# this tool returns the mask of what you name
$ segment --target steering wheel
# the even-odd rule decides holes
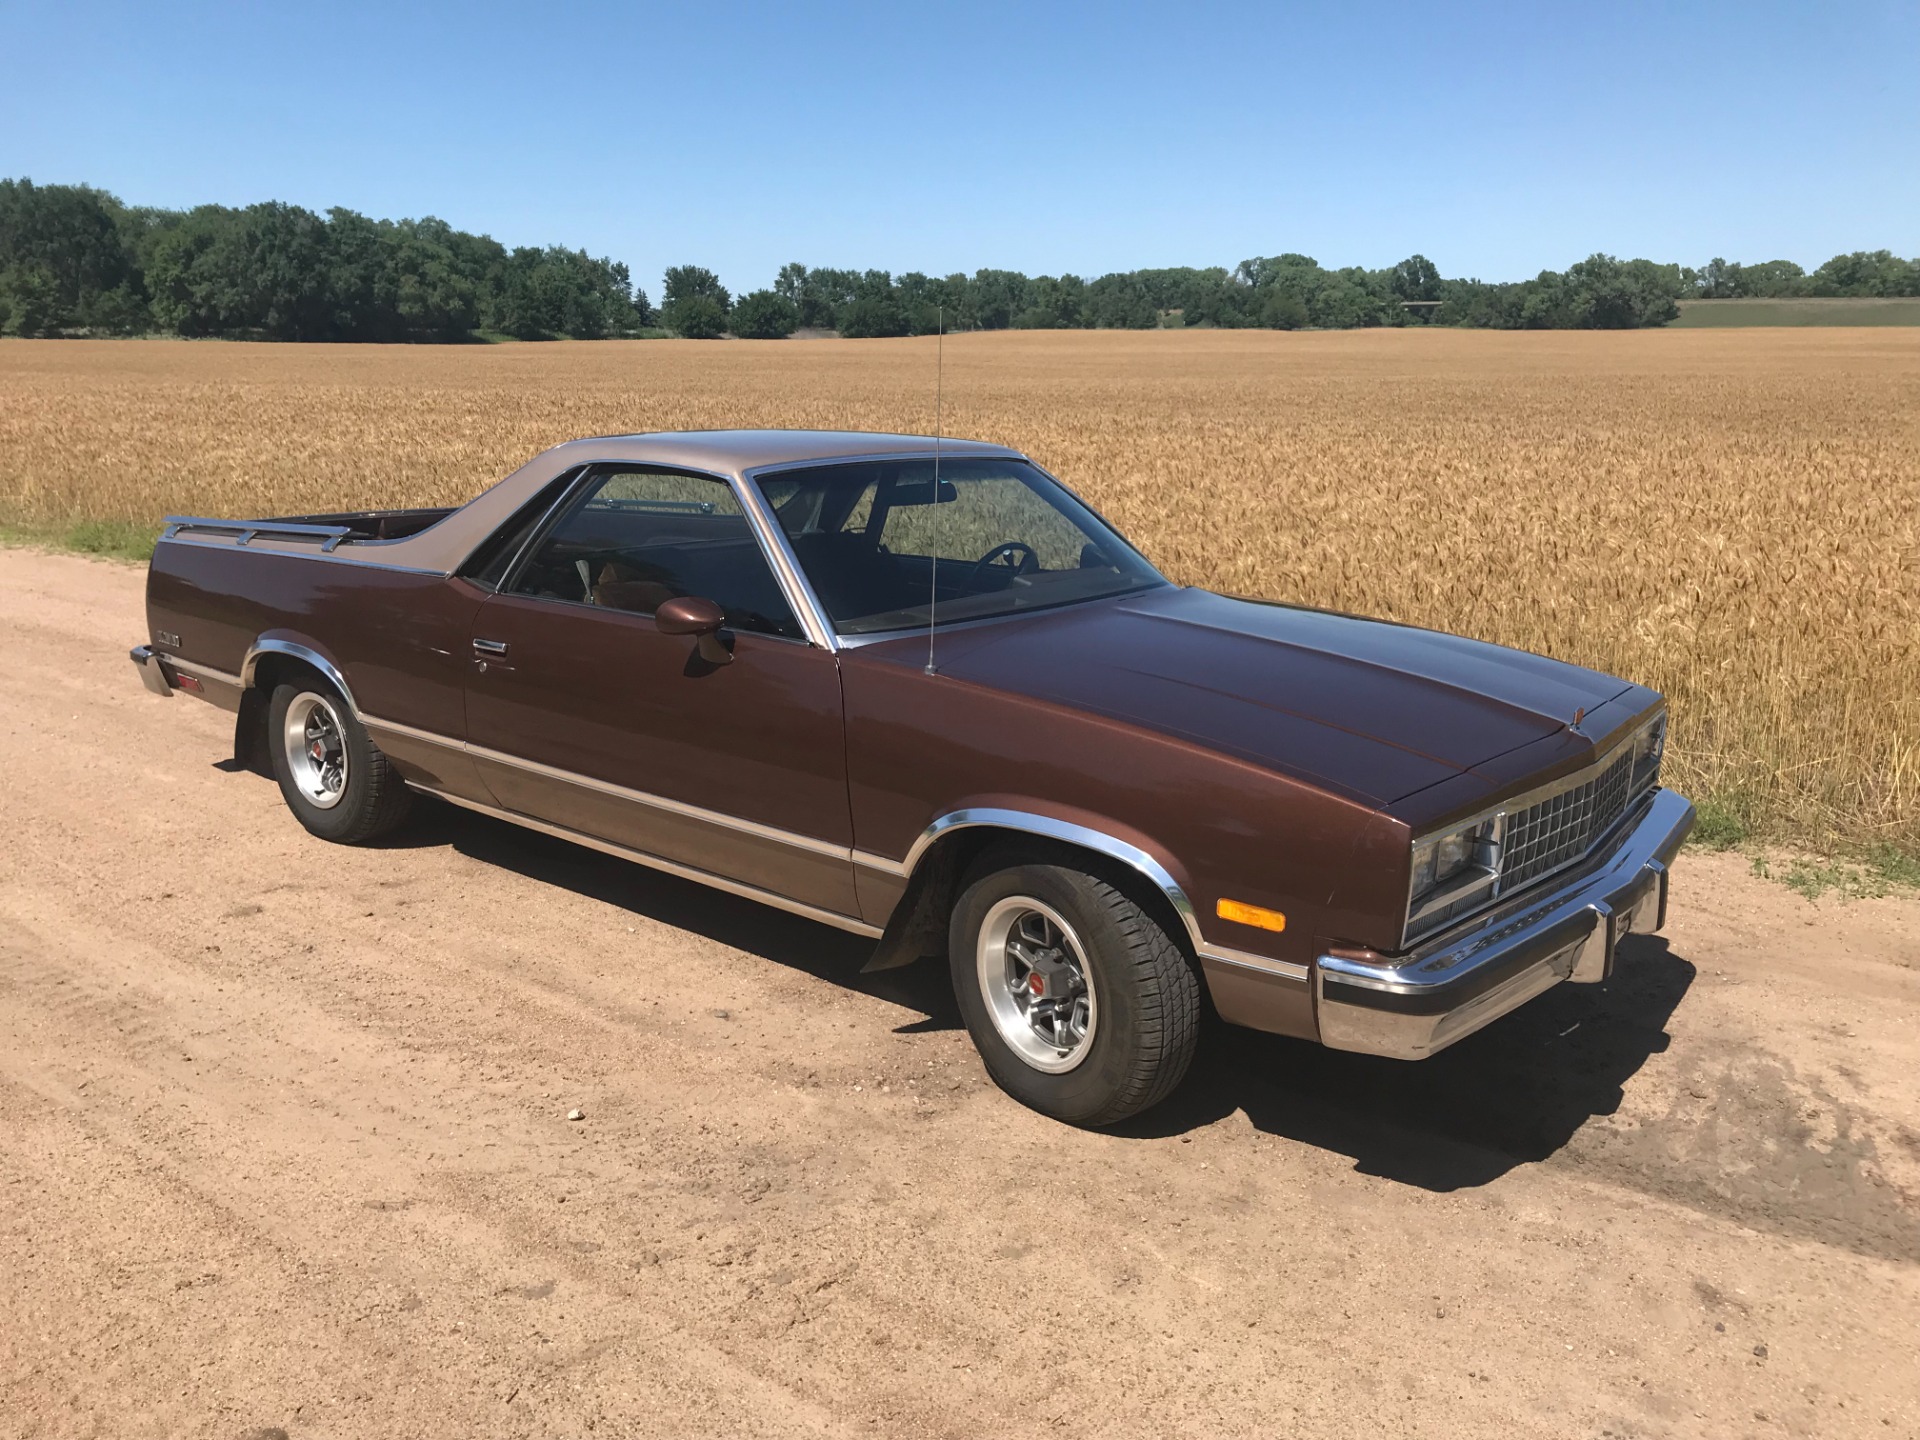
[[[1018,556],[1011,565],[1011,572],[1015,579],[1039,567],[1038,556],[1031,546],[1022,541],[1012,540],[995,545],[979,559],[968,573],[963,588],[970,590],[979,579],[987,566],[1001,556]]]

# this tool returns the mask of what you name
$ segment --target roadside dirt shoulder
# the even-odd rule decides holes
[[[860,941],[499,824],[433,807],[392,847],[342,850],[307,838],[264,780],[228,769],[230,719],[204,704],[146,695],[124,657],[142,632],[139,571],[85,559],[0,549],[0,1322],[0,1433],[24,1436],[710,1435],[1915,1436],[1920,1415],[1920,905],[1909,899],[1810,904],[1728,857],[1683,856],[1669,935],[1636,942],[1609,986],[1562,990],[1424,1066],[1398,1066],[1246,1033],[1219,1033],[1176,1101],[1118,1135],[1072,1132],[1014,1106],[986,1082],[934,968],[860,976]]]

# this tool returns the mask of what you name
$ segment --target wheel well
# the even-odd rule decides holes
[[[963,879],[989,852],[1004,851],[1008,865],[1029,859],[1079,869],[1112,884],[1157,920],[1197,971],[1198,964],[1187,923],[1161,888],[1137,869],[1095,849],[1010,827],[983,825],[958,828],[938,838],[920,858],[868,969],[884,969],[946,952],[948,925]]]
[[[310,678],[331,684],[316,668],[294,656],[269,652],[259,656],[252,672],[251,685],[242,692],[234,733],[234,761],[244,768],[270,778],[272,774],[267,733],[268,712],[272,694],[279,684]]]

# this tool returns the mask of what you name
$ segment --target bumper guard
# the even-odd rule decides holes
[[[174,691],[171,679],[163,668],[162,657],[145,644],[131,648],[130,658],[139,670],[143,684],[148,691],[163,697],[169,696]]]

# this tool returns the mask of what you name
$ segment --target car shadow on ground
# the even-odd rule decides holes
[[[1162,1137],[1205,1126],[1239,1109],[1257,1129],[1352,1157],[1358,1171],[1421,1188],[1445,1192],[1486,1184],[1520,1164],[1544,1160],[1568,1143],[1589,1119],[1618,1110],[1627,1081],[1670,1043],[1666,1025],[1693,982],[1697,969],[1659,937],[1631,936],[1621,945],[1615,975],[1603,985],[1560,985],[1485,1029],[1423,1062],[1405,1062],[1348,1053],[1215,1023],[1205,1035],[1190,1078],[1172,1098],[1119,1131],[1140,1138]]]
[[[1562,985],[1429,1060],[1404,1062],[1347,1053],[1209,1021],[1189,1078],[1169,1100],[1112,1133],[1142,1140],[1167,1139],[1214,1123],[1239,1110],[1261,1131],[1351,1157],[1360,1172],[1439,1192],[1485,1185],[1518,1165],[1544,1160],[1566,1145],[1589,1119],[1618,1110],[1626,1082],[1670,1043],[1666,1026],[1697,972],[1660,937],[1631,936],[1622,945],[1614,978],[1597,986]],[[901,969],[861,974],[873,941],[496,819],[432,801],[385,844],[399,848],[449,846],[464,855],[781,964],[826,982],[892,1003],[920,1016],[896,1027],[897,1034],[959,1029],[962,1024],[945,965],[928,959]]]
[[[945,967],[926,963],[863,975],[861,968],[873,954],[875,941],[570,842],[438,801],[423,802],[406,826],[379,844],[397,848],[448,846],[469,857],[777,963],[838,986],[887,1001],[920,1015],[897,1026],[899,1034],[958,1029],[963,1025]]]

